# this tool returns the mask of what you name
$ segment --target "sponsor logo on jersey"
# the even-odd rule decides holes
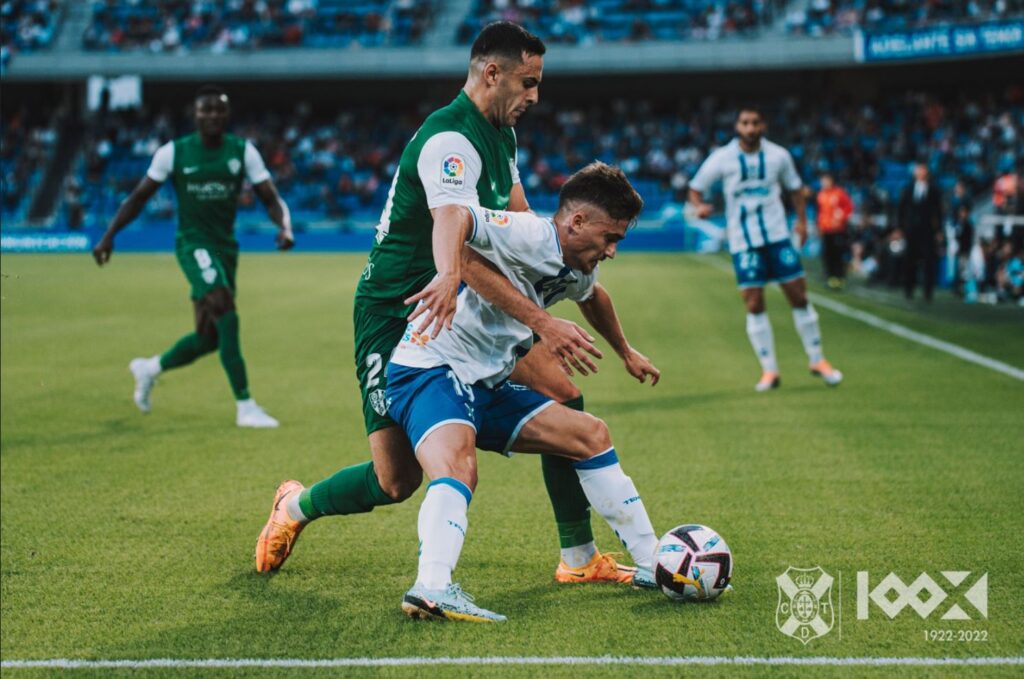
[[[496,212],[484,209],[484,215],[485,221],[499,227],[504,227],[510,225],[511,218],[509,214],[502,212]]]
[[[187,175],[192,174],[196,172],[200,169],[198,166],[193,166],[191,167],[186,167],[182,169],[183,173]]]
[[[441,173],[441,184],[453,188],[460,188],[464,186],[465,180],[465,173],[466,163],[463,157],[457,154],[450,154],[442,160]]]
[[[239,173],[242,164],[241,161],[236,158],[232,158],[227,161],[227,165],[229,170],[233,175],[237,175]]]
[[[232,184],[214,181],[208,182],[186,182],[186,192],[192,197],[202,201],[211,200],[221,200],[230,197],[234,188]]]

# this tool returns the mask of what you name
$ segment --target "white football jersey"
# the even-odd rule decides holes
[[[747,154],[740,148],[738,138],[711,153],[690,182],[690,187],[706,195],[712,185],[721,179],[726,205],[727,229],[730,253],[742,252],[789,239],[789,230],[781,195],[781,187],[792,192],[802,187],[802,182],[789,152],[781,146],[762,138],[760,150]]]
[[[390,361],[402,366],[426,368],[448,365],[464,384],[479,383],[491,388],[509,376],[518,360],[533,345],[533,333],[528,327],[504,313],[463,283],[457,298],[457,307],[451,330],[442,329],[437,338],[415,332],[422,319],[418,319],[409,324]],[[496,211],[474,206],[466,206],[474,217],[474,229],[468,244],[497,267],[526,297],[544,309],[565,298],[580,302],[590,299],[597,279],[597,269],[588,275],[565,266],[554,221],[530,213]]]

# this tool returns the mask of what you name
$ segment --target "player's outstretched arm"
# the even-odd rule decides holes
[[[583,375],[597,371],[597,367],[587,353],[599,359],[603,356],[593,344],[594,338],[576,323],[554,317],[534,303],[513,286],[511,282],[491,263],[467,245],[463,250],[462,277],[471,288],[502,311],[524,324],[543,339],[541,345],[551,352],[566,372],[571,376],[573,367]]]
[[[612,347],[623,360],[628,373],[643,384],[650,375],[652,387],[660,380],[660,372],[648,358],[630,346],[626,338],[610,295],[602,285],[596,283],[590,298],[578,304],[584,316],[591,325]]]
[[[410,322],[423,315],[418,332],[423,333],[433,326],[431,336],[436,337],[443,327],[451,328],[451,323],[456,311],[457,297],[461,276],[462,248],[472,231],[473,218],[470,212],[462,205],[448,204],[430,210],[433,218],[432,243],[433,255],[437,276],[420,292],[405,300],[406,306],[423,302],[408,316]]]
[[[148,201],[159,188],[161,184],[153,180],[149,176],[145,176],[121,204],[105,232],[93,249],[92,254],[98,265],[102,266],[110,260],[113,251],[114,237],[138,216]]]
[[[257,184],[253,187],[256,194],[263,204],[270,218],[278,228],[276,239],[278,250],[287,250],[294,246],[294,238],[289,209],[279,194],[271,178]]]

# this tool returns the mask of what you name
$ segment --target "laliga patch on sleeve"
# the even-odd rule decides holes
[[[510,215],[504,212],[498,212],[484,209],[484,220],[488,223],[492,224],[498,227],[507,227],[510,223]]]
[[[451,153],[446,155],[442,161],[440,180],[442,186],[450,188],[460,189],[464,187],[465,183],[466,161],[462,156],[456,153]]]

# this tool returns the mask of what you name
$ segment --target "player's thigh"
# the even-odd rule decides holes
[[[548,397],[521,384],[507,380],[492,390],[476,386],[478,423],[477,448],[508,455],[520,432],[527,423],[546,409],[553,407],[557,403]]]
[[[555,454],[575,460],[587,459],[603,452],[611,447],[611,438],[607,427],[603,421],[588,413],[574,410],[556,403],[538,413],[523,425],[512,445],[512,451],[526,453]]]
[[[407,324],[404,319],[370,313],[357,306],[353,312],[354,346],[356,377],[359,384],[365,426],[368,436],[380,430],[393,427],[395,422],[388,414],[386,398],[387,377],[385,368],[392,352],[400,340]]]
[[[564,371],[556,358],[543,345],[543,340],[539,340],[530,350],[525,357],[518,361],[509,379],[515,382],[526,386],[556,401],[562,403],[579,397],[581,392]]]
[[[223,287],[233,294],[235,269],[237,262],[237,253],[208,246],[181,244],[176,249],[176,255],[180,266],[191,287],[191,299],[200,300],[210,292]]]
[[[803,279],[805,275],[799,255],[789,239],[781,242],[771,244],[767,249],[768,279],[777,282],[782,286]],[[795,291],[795,285],[790,287]]]
[[[486,403],[478,403],[473,388],[460,382],[452,370],[446,366],[427,368],[414,368],[391,363],[386,367],[388,382],[386,395],[390,414],[406,434],[414,452],[418,455],[421,444],[436,430],[453,423],[464,424],[475,432],[479,427],[479,420],[486,407]]]

